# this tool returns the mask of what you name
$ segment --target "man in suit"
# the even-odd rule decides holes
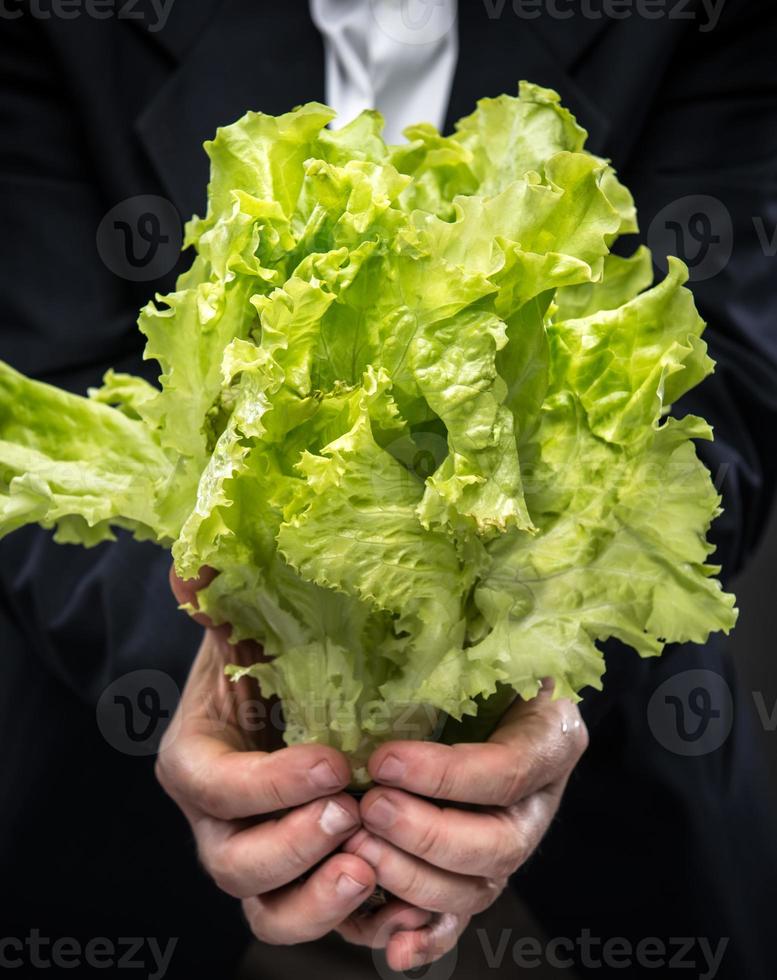
[[[134,314],[155,290],[169,291],[180,268],[162,260],[153,279],[98,255],[94,237],[105,215],[133,198],[164,197],[183,219],[203,209],[208,166],[200,143],[249,108],[275,113],[325,94],[324,46],[306,7],[292,11],[250,0],[186,0],[161,18],[156,4],[115,5],[113,17],[65,16],[56,4],[5,3],[0,41],[0,212],[5,243],[0,357],[27,373],[83,393],[109,366],[153,377],[153,367],[143,363]],[[765,0],[730,0],[721,11],[697,2],[648,9],[602,4],[460,4],[458,58],[446,114],[446,129],[482,96],[513,90],[520,76],[556,89],[590,132],[590,149],[610,157],[637,200],[643,231],[687,259],[717,372],[683,407],[708,417],[717,433],[706,458],[723,492],[725,513],[713,530],[726,577],[740,568],[757,541],[773,494],[777,411],[777,289],[769,237],[777,207],[777,73],[770,45],[776,18]],[[6,770],[0,832],[0,866],[5,884],[2,935],[25,938],[33,926],[52,936],[177,938],[170,971],[227,973],[247,936],[234,903],[221,895],[198,868],[186,823],[153,782],[153,757],[124,755],[98,736],[94,711],[108,685],[138,670],[161,669],[182,688],[201,637],[196,626],[178,613],[166,587],[168,561],[162,553],[126,538],[89,552],[54,545],[42,531],[12,535],[0,545],[0,601]],[[633,951],[648,938],[701,937],[716,950],[726,941],[717,977],[770,977],[766,908],[775,896],[775,853],[768,836],[748,723],[722,643],[702,649],[677,649],[655,662],[618,651],[608,657],[607,690],[582,704],[592,740],[542,847],[511,881],[549,936],[574,940],[570,958],[582,974],[606,970],[589,940],[624,939]],[[648,720],[652,694],[693,667],[714,672],[734,694],[733,730],[721,745],[699,757],[658,742]],[[630,962],[631,977],[656,968],[645,950]],[[141,230],[140,216],[131,212],[120,220]]]

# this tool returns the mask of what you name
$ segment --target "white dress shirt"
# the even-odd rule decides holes
[[[442,130],[446,114],[458,55],[457,0],[310,0],[311,17],[323,36],[325,49],[325,99],[339,114],[332,124],[334,128],[344,125],[366,108],[378,109],[387,121],[383,137],[390,143],[400,142],[402,130],[411,123],[430,122]]]

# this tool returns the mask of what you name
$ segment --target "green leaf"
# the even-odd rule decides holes
[[[178,529],[164,523],[154,506],[155,488],[169,476],[172,466],[152,434],[141,422],[95,400],[87,399],[26,378],[0,362],[0,536],[31,522],[56,528],[58,541],[91,545],[112,537],[111,527],[129,528],[140,538],[153,538],[165,543],[176,536]]]
[[[653,287],[650,254],[645,248],[624,260],[610,251],[618,236],[637,230],[634,202],[608,162],[584,151],[585,133],[552,91],[522,82],[519,96],[486,99],[446,138],[426,123],[411,127],[402,146],[385,146],[379,113],[366,112],[335,133],[326,128],[333,111],[314,102],[276,118],[251,112],[207,143],[212,167],[207,214],[188,223],[186,241],[196,257],[173,291],[140,312],[147,358],[159,362],[159,387],[112,371],[86,399],[31,381],[0,365],[0,535],[31,522],[55,529],[59,540],[94,544],[119,527],[171,547],[178,573],[190,578],[207,564],[219,574],[198,596],[198,607],[217,624],[230,624],[232,641],[255,640],[265,649],[260,663],[228,670],[282,699],[288,743],[316,741],[349,753],[357,785],[368,783],[367,760],[389,738],[485,738],[514,696],[530,698],[551,678],[555,697],[578,698],[583,688],[601,686],[604,663],[598,644],[613,636],[645,657],[659,654],[667,642],[705,643],[711,631],[732,629],[737,611],[716,580],[706,536],[721,503],[693,443],[712,436],[703,419],[670,417],[672,403],[712,371],[683,264],[671,259],[667,278]]]

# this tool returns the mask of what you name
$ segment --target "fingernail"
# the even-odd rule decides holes
[[[377,868],[381,858],[382,850],[381,845],[374,838],[367,836],[355,851],[355,853],[373,867]]]
[[[397,808],[385,797],[381,796],[370,805],[365,818],[369,824],[380,829],[387,829],[395,822],[397,815]]]
[[[326,805],[319,819],[319,824],[323,831],[332,836],[340,835],[350,829],[356,827],[357,823],[355,819],[346,809],[335,802],[330,800]]]
[[[400,759],[394,755],[390,754],[385,757],[378,770],[377,775],[377,779],[392,782],[397,782],[401,780],[405,773],[406,769],[406,764]]]
[[[310,769],[310,777],[312,782],[318,787],[324,789],[335,789],[342,785],[342,781],[337,775],[331,764],[327,760],[322,760]]]
[[[344,899],[353,899],[365,890],[368,886],[359,881],[347,874],[343,873],[336,879],[335,888],[337,895]]]

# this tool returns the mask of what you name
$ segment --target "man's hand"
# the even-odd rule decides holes
[[[384,785],[370,790],[360,803],[364,828],[348,839],[343,848],[373,866],[378,883],[401,901],[387,905],[379,918],[352,917],[338,929],[347,940],[373,946],[385,947],[391,968],[405,971],[432,961],[452,948],[474,914],[490,906],[503,890],[510,875],[528,859],[547,830],[557,810],[569,776],[588,744],[587,732],[577,707],[565,700],[552,701],[546,687],[534,701],[516,701],[487,743],[447,745],[421,742],[394,742],[381,746],[371,757],[368,768],[375,782]],[[407,925],[387,936],[385,924],[395,912],[407,916],[407,906],[437,914],[420,928]],[[478,809],[439,806],[422,797],[478,805]]]
[[[344,791],[351,777],[347,759],[331,747],[311,745],[279,748],[276,752],[265,728],[263,747],[250,741],[240,717],[241,705],[257,697],[247,681],[234,686],[223,674],[227,662],[254,662],[262,657],[260,648],[250,645],[229,646],[225,630],[208,628],[182,695],[181,702],[161,746],[157,764],[158,780],[189,819],[203,864],[222,889],[240,899],[254,935],[269,943],[295,943],[315,939],[329,932],[358,908],[375,887],[375,873],[365,860],[348,852],[331,855],[360,827],[359,804]],[[196,604],[196,591],[213,578],[211,574],[191,583],[170,576],[177,600]],[[429,918],[412,911],[407,921],[414,925]],[[309,875],[302,883],[295,881],[303,874]]]
[[[531,854],[552,821],[569,775],[588,742],[578,710],[567,701],[551,702],[548,689],[532,702],[515,702],[488,743],[453,745],[403,741],[385,744],[370,758],[369,770],[378,787],[367,792],[360,805],[345,791],[351,777],[347,759],[331,747],[311,745],[282,748],[277,728],[268,722],[258,735],[248,734],[245,708],[262,703],[247,679],[234,686],[223,674],[228,662],[252,663],[261,658],[262,650],[253,644],[229,645],[227,628],[214,629],[205,616],[194,616],[207,630],[183,692],[181,702],[161,746],[157,766],[158,779],[189,819],[204,866],[223,890],[240,899],[253,934],[265,942],[290,944],[316,939],[336,928],[348,941],[385,948],[389,964],[400,971],[435,960],[453,946],[473,915],[497,899],[508,878]],[[213,578],[208,572],[198,580],[186,583],[170,575],[178,602],[196,604],[196,592]],[[367,916],[358,911],[377,883],[395,896],[385,907]],[[441,808],[423,797],[473,805]]]

